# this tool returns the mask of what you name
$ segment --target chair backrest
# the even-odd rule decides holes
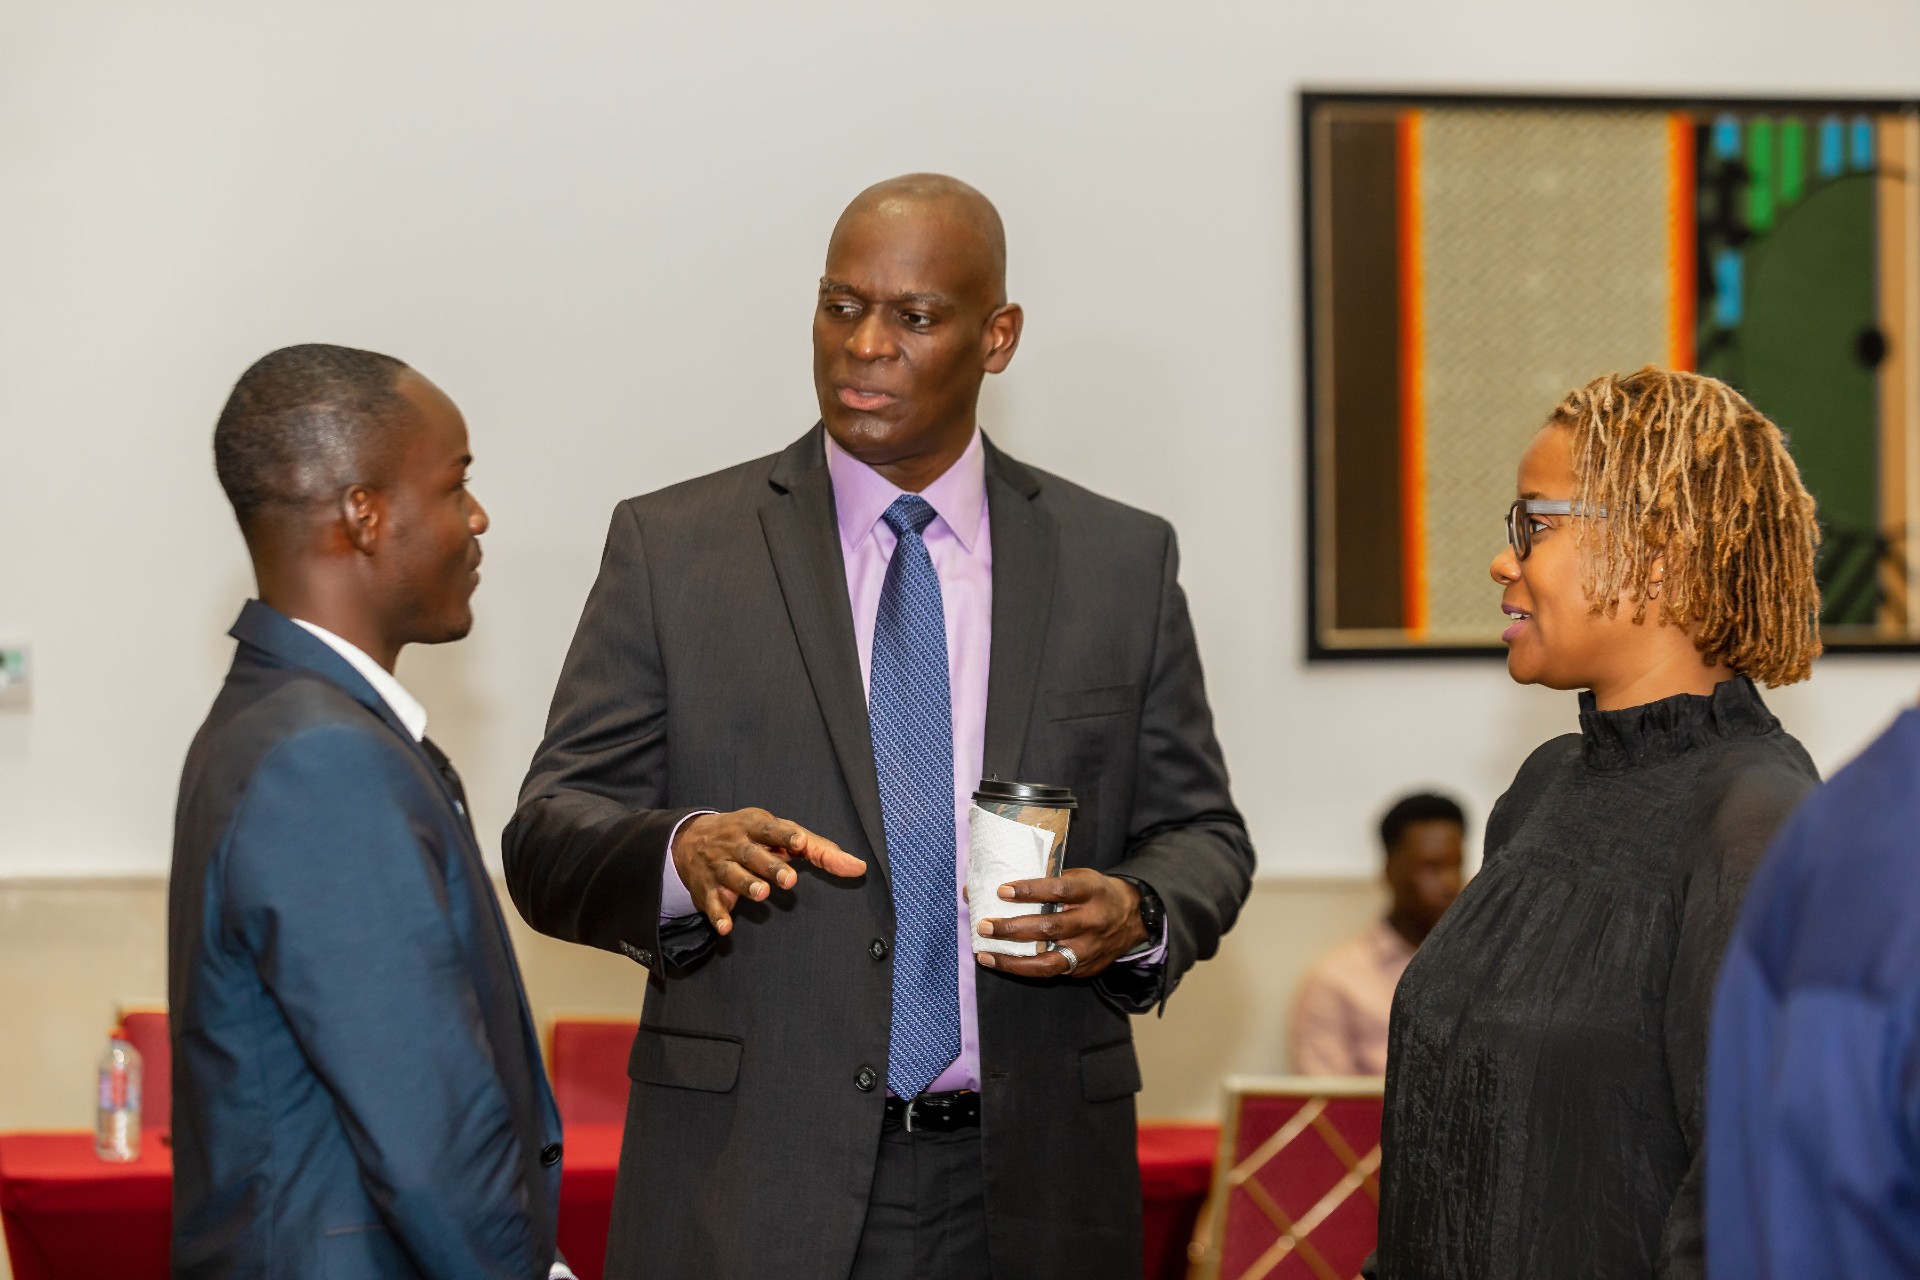
[[[1236,1077],[1226,1081],[1226,1108],[1212,1196],[1209,1239],[1199,1271],[1210,1280],[1354,1280],[1377,1241],[1382,1080],[1370,1077]]]
[[[622,1017],[569,1016],[554,1019],[549,1032],[549,1071],[555,1098],[564,1124],[619,1125],[625,1122],[629,1089],[628,1062],[639,1021]]]
[[[125,1038],[142,1057],[142,1128],[161,1135],[170,1132],[171,1106],[171,1048],[168,1011],[164,1004],[123,1004],[118,1011],[120,1027]]]

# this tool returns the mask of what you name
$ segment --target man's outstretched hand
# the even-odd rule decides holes
[[[852,878],[866,873],[866,864],[827,839],[759,808],[694,816],[679,829],[670,851],[677,873],[695,903],[721,936],[732,931],[731,911],[742,897],[755,901],[766,900],[774,886],[788,890],[798,882],[797,872],[787,863],[798,856],[829,875]]]

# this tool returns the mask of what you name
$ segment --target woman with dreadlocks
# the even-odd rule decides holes
[[[1506,545],[1490,567],[1503,592],[1509,672],[1517,682],[1580,692],[1580,730],[1534,751],[1487,821],[1484,865],[1419,951],[1396,989],[1386,1085],[1378,1274],[1385,1280],[1614,1280],[1703,1276],[1701,1211],[1703,1070],[1714,981],[1748,878],[1775,829],[1818,777],[1809,757],[1769,712],[1756,689],[1804,680],[1818,652],[1814,506],[1775,426],[1731,388],[1709,377],[1650,369],[1598,379],[1566,397],[1522,455]]]

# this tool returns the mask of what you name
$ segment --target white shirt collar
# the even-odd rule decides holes
[[[403,687],[398,680],[358,647],[325,629],[302,619],[290,619],[329,646],[356,670],[385,702],[416,741],[424,740],[428,721],[425,707]]]

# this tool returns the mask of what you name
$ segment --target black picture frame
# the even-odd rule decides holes
[[[1305,558],[1303,628],[1308,663],[1403,661],[1418,662],[1505,659],[1502,644],[1327,644],[1321,615],[1325,505],[1321,494],[1325,424],[1321,420],[1321,371],[1318,357],[1320,282],[1316,249],[1317,215],[1315,123],[1321,109],[1336,106],[1402,109],[1413,107],[1539,108],[1717,113],[1864,114],[1920,113],[1920,98],[1771,95],[1599,94],[1308,87],[1298,91],[1299,238],[1302,395]],[[1907,640],[1865,641],[1822,637],[1826,653],[1907,656],[1920,654],[1920,633]]]

